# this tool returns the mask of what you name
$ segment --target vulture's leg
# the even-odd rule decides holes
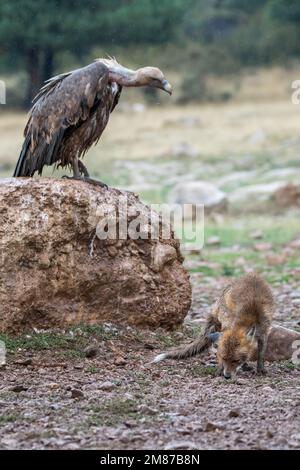
[[[68,179],[72,179],[79,180],[84,179],[81,177],[81,173],[79,169],[79,162],[77,157],[76,157],[72,159],[72,165],[73,175],[72,177],[65,175],[61,178]]]
[[[77,158],[77,157],[72,160],[73,177],[64,176],[64,178],[85,181],[96,186],[104,187],[104,188],[108,189],[108,186],[104,183],[100,181],[90,178],[87,170],[83,163]]]
[[[90,176],[86,167],[81,160],[78,160],[78,165],[80,173],[84,175],[85,178],[89,178]]]

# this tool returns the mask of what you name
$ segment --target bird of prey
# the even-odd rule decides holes
[[[158,68],[152,67],[145,67],[134,71],[120,65],[113,57],[107,59],[98,59],[89,65],[71,72],[62,74],[48,80],[34,99],[27,124],[24,131],[25,140],[14,173],[15,177],[31,177],[37,172],[41,175],[44,165],[53,165],[73,168],[73,179],[81,179],[93,182],[86,168],[80,159],[92,145],[99,140],[108,122],[110,114],[117,104],[123,87],[139,87],[146,86],[158,88],[172,95],[172,87]],[[99,185],[105,185],[99,181]]]

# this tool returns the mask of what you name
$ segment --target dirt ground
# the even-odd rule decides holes
[[[0,370],[0,449],[248,449],[300,449],[300,369],[289,362],[267,364],[268,376],[259,377],[253,372],[241,372],[234,381],[226,381],[217,375],[214,352],[210,352],[205,356],[175,362],[171,360],[154,365],[149,363],[156,354],[173,345],[188,341],[197,334],[204,315],[209,309],[218,289],[228,282],[228,278],[208,279],[201,284],[195,273],[191,278],[194,285],[194,302],[191,316],[182,330],[169,334],[163,331],[141,331],[109,325],[90,327],[83,326],[64,332],[40,332],[7,342],[8,352],[7,366]],[[273,287],[277,302],[276,322],[291,327],[298,327],[296,285]],[[295,300],[287,301],[288,296]]]
[[[272,72],[266,76],[259,74],[249,75],[243,87],[244,98],[236,102],[178,107],[147,106],[136,111],[123,96],[100,143],[89,152],[86,163],[92,175],[113,186],[122,187],[139,193],[145,202],[167,202],[170,189],[178,183],[204,179],[224,191],[229,199],[229,212],[205,220],[205,247],[201,252],[186,259],[193,286],[193,306],[183,330],[170,334],[164,331],[140,331],[108,325],[91,327],[82,326],[63,332],[41,332],[15,339],[7,338],[7,367],[0,369],[0,448],[5,449],[215,449],[300,449],[300,369],[290,362],[267,364],[268,375],[260,378],[251,372],[241,372],[235,381],[226,381],[217,375],[214,354],[175,362],[170,360],[154,365],[150,363],[155,355],[175,345],[187,342],[197,334],[219,291],[231,278],[253,269],[261,273],[271,284],[277,303],[275,323],[299,330],[300,288],[300,257],[299,206],[278,210],[268,192],[268,203],[261,201],[261,190],[274,182],[290,182],[300,185],[299,147],[299,107],[290,104],[290,83],[298,74],[292,70]],[[2,178],[11,175],[23,141],[22,132],[26,119],[25,113],[8,112],[0,116],[0,173]],[[254,185],[259,192],[252,192],[246,203],[241,194]],[[98,348],[96,357],[91,357],[94,346]],[[209,244],[211,236],[217,243]]]

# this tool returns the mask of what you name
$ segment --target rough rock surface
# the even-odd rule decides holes
[[[300,341],[300,333],[296,331],[277,325],[273,325],[270,329],[268,336],[268,340],[267,345],[265,356],[266,361],[271,361],[290,360],[297,351],[299,351]]]
[[[94,323],[105,321],[142,326],[174,328],[182,322],[190,306],[191,292],[188,274],[183,267],[178,242],[171,233],[169,240],[131,239],[101,239],[101,231],[108,214],[112,221],[115,214],[117,222],[126,227],[134,223],[138,214],[148,218],[150,209],[139,201],[136,195],[112,189],[106,190],[83,182],[42,178],[36,179],[11,179],[0,180],[0,246],[1,250],[0,269],[0,331],[16,332],[32,328],[63,327],[81,322]],[[128,202],[128,212],[122,205],[116,215],[115,210],[121,197]],[[140,231],[147,234],[147,226],[141,221]],[[126,222],[125,213],[129,214]]]

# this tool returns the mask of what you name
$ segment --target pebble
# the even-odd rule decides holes
[[[113,390],[116,386],[113,382],[109,381],[104,381],[106,382],[101,383],[99,387],[100,390],[109,391]]]
[[[23,385],[20,384],[18,385],[13,386],[10,390],[17,393],[21,393],[20,392],[28,390],[28,387],[26,387]]]
[[[218,245],[222,242],[221,241],[220,237],[216,236],[212,236],[207,239],[206,244],[207,245],[211,246]]]
[[[240,410],[238,409],[233,409],[229,411],[228,416],[228,417],[232,418],[236,418],[240,416]]]
[[[98,346],[94,345],[90,345],[84,349],[84,353],[87,358],[92,358],[96,357],[99,351],[99,350]]]
[[[71,392],[71,397],[76,399],[78,398],[82,398],[84,397],[84,393],[81,390],[77,389],[72,389]]]

